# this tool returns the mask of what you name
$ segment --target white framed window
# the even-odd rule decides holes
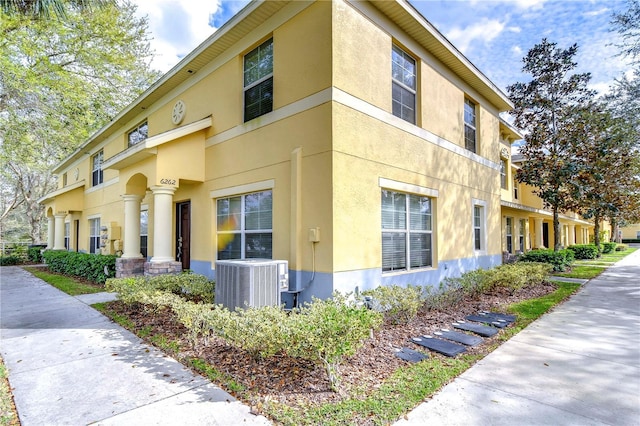
[[[101,235],[100,226],[100,218],[93,218],[89,220],[89,253],[100,253],[100,239]]]
[[[513,252],[513,218],[507,216],[506,221],[506,228],[505,232],[506,238],[506,250],[509,254]]]
[[[392,114],[415,125],[416,119],[416,60],[394,44],[392,47]]]
[[[525,236],[526,224],[525,219],[520,219],[519,224],[519,251],[523,253],[524,253],[525,243]]]
[[[103,155],[104,155],[102,149],[91,158],[92,172],[92,186],[96,186],[103,183],[103,169],[102,171]]]
[[[148,209],[140,210],[140,250],[141,254],[145,259],[148,255],[148,223],[149,213]]]
[[[486,251],[486,215],[487,203],[482,200],[477,200],[473,199],[472,204],[473,245],[474,251]]]
[[[381,205],[382,231],[382,273],[429,267],[433,266],[433,242],[432,238],[433,228],[432,199],[426,196],[399,192],[387,189],[382,189]]]
[[[216,199],[217,246],[217,260],[261,258],[271,259],[273,251],[272,240],[273,203],[271,190],[270,190]]]
[[[501,189],[507,189],[507,169],[508,165],[507,164],[507,160],[501,158],[500,167]]]
[[[64,246],[67,251],[71,250],[70,249],[70,235],[71,223],[69,222],[65,222],[64,227]]]
[[[269,39],[253,50],[244,56],[244,121],[246,122],[272,111],[273,107],[273,39]]]
[[[464,104],[464,131],[465,147],[466,149],[475,153],[477,152],[476,117],[476,111],[477,105],[472,101],[466,98],[465,97]]]
[[[519,183],[515,177],[513,179],[513,191],[514,199],[519,199]]]
[[[149,122],[145,121],[140,124],[133,129],[128,133],[128,146],[130,147],[135,145],[143,141],[148,138],[148,123]]]

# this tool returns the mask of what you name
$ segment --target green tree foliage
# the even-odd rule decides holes
[[[36,19],[18,14],[0,15],[0,142],[1,182],[0,186],[2,223],[13,220],[18,226],[24,226],[33,241],[42,240],[43,211],[37,200],[57,186],[49,172],[50,168],[71,153],[94,132],[106,123],[153,82],[160,74],[149,70],[148,62],[152,55],[149,44],[146,20],[135,17],[135,7],[126,2],[119,5],[109,4],[91,10],[68,7],[65,19]]]
[[[616,117],[608,110],[606,105],[598,102],[576,111],[572,119],[572,123],[582,136],[580,142],[574,145],[575,157],[581,160],[572,181],[574,192],[573,197],[580,202],[578,210],[585,218],[594,220],[595,245],[600,255],[600,222],[606,218],[628,217],[625,212],[637,210],[640,191],[640,165],[637,154],[637,136],[633,126],[622,117]]]
[[[575,44],[566,49],[558,48],[556,44],[543,39],[541,43],[534,46],[523,59],[524,65],[522,71],[532,76],[531,81],[514,83],[507,88],[515,107],[512,113],[515,119],[514,124],[525,132],[525,144],[519,149],[525,160],[516,177],[519,181],[532,186],[535,192],[553,212],[554,242],[554,249],[558,250],[560,246],[559,213],[576,207],[576,202],[571,196],[570,181],[577,169],[576,159],[571,149],[580,136],[570,119],[576,108],[588,102],[595,94],[586,87],[591,77],[588,73],[572,74],[577,64],[573,61],[578,49]]]
[[[39,19],[51,19],[53,18],[66,19],[68,9],[77,10],[91,10],[97,7],[102,7],[113,2],[106,0],[11,0],[0,0],[1,9],[4,14],[13,16],[18,15],[25,17]]]

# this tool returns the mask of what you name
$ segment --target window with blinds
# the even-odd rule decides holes
[[[381,206],[382,214],[382,268],[383,272],[407,270],[432,266],[432,206],[431,199],[427,197],[391,191],[383,189]]]
[[[258,47],[247,54],[244,58],[244,122],[248,121],[272,111],[273,107],[273,39],[269,39]]]
[[[248,194],[218,199],[216,203],[217,209],[217,222],[218,260],[241,259],[259,258],[272,259],[272,212],[273,208],[272,197],[272,191],[263,191]]]

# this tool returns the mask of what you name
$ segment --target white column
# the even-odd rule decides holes
[[[142,256],[140,252],[140,204],[142,197],[138,195],[124,194],[122,197],[124,201],[124,233],[123,240],[124,244],[122,258],[141,258]]]
[[[52,248],[55,250],[65,250],[64,242],[64,238],[65,226],[64,220],[67,215],[66,213],[56,213],[55,216],[54,247]]]
[[[47,218],[48,220],[48,234],[47,245],[46,249],[53,249],[55,242],[55,224],[54,217],[51,216]]]
[[[574,224],[570,224],[572,225],[569,225],[569,240],[567,246],[575,245],[576,243],[576,227]]]
[[[535,242],[534,247],[537,248],[544,248],[543,241],[543,219],[539,218],[534,218],[535,228]]]
[[[172,256],[171,249],[173,198],[176,188],[172,187],[154,186],[150,188],[153,194],[154,200],[154,214],[153,233],[154,237],[153,246],[153,256],[150,261],[155,263],[162,262],[175,261],[174,256]]]

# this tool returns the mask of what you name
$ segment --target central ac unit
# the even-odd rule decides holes
[[[256,259],[249,259],[245,260],[232,260],[216,261],[215,303],[220,304],[231,310],[247,307],[276,306],[281,305],[281,291],[288,289],[288,261],[284,260]]]

